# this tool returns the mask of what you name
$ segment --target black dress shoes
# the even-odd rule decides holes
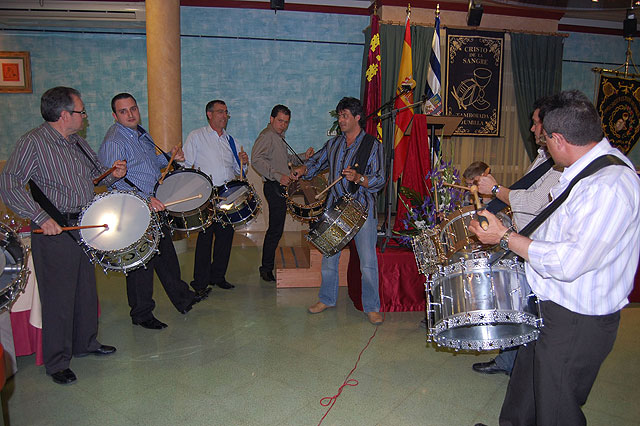
[[[132,323],[135,325],[139,325],[144,328],[158,330],[168,327],[167,324],[164,323],[160,321],[154,317],[150,318],[152,319],[141,321],[139,321],[132,319]]]
[[[270,271],[260,270],[260,276],[262,280],[269,282],[275,282],[276,280],[275,276],[273,275],[272,271]]]
[[[68,369],[61,370],[57,372],[52,374],[51,376],[54,382],[58,384],[71,384],[77,380],[76,376],[71,369],[67,368]]]
[[[199,303],[199,302],[208,298],[209,294],[209,293],[213,290],[208,286],[203,289],[197,290],[195,290],[195,294],[192,305],[193,304]]]
[[[219,287],[223,289],[230,289],[235,288],[235,285],[234,285],[230,283],[225,280],[226,281],[224,281],[217,283],[215,283],[211,284]]]
[[[472,365],[472,369],[477,372],[485,374],[504,374],[509,375],[509,372],[501,368],[496,364],[495,360],[490,360],[492,361],[481,363],[476,363]]]
[[[95,355],[100,356],[109,355],[115,352],[116,352],[116,348],[113,346],[105,345],[101,345],[99,348],[93,351],[85,353],[74,354],[74,357],[79,357],[77,358],[84,357],[90,355]]]

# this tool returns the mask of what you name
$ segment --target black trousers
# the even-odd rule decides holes
[[[611,350],[615,341],[620,318],[620,311],[609,315],[597,316],[580,315],[550,301],[545,301],[540,304],[544,323],[537,341],[520,347],[500,415],[499,423],[503,426],[527,425],[560,426],[586,425],[586,419],[580,408],[586,401],[601,365]]]
[[[155,306],[153,298],[153,275],[155,270],[166,293],[172,303],[179,312],[185,309],[192,301],[195,295],[189,288],[186,282],[182,281],[179,263],[169,228],[163,224],[162,229],[163,236],[160,240],[158,246],[159,252],[143,267],[134,270],[128,273],[126,278],[128,303],[131,309],[130,314],[134,321],[139,322],[150,320],[153,316],[152,312]]]
[[[210,284],[216,284],[225,281],[225,276],[229,261],[234,234],[234,229],[232,225],[222,226],[219,222],[215,222],[203,231],[199,232],[196,245],[194,271],[194,281],[190,284],[196,291],[204,289]],[[212,260],[212,242],[213,242],[213,263]],[[213,239],[215,233],[215,243]]]
[[[281,185],[275,181],[266,181],[264,184],[264,194],[269,207],[269,221],[268,228],[266,232],[263,244],[262,262],[259,270],[269,272],[273,271],[275,264],[275,252],[283,233],[285,223],[287,207],[286,206],[286,199],[283,195]]]
[[[31,245],[35,271],[42,308],[42,326],[43,356],[47,375],[52,374],[69,367],[72,356],[97,350],[101,344],[97,341],[98,323],[98,305],[94,264],[90,263],[89,258],[67,231],[55,236],[32,234]],[[74,231],[75,236],[79,240],[79,235]]]

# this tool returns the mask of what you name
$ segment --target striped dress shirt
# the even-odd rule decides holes
[[[34,181],[57,209],[63,213],[77,213],[91,201],[94,195],[93,179],[101,175],[108,168],[100,164],[96,155],[85,140],[76,134],[71,135],[66,139],[50,125],[46,122],[22,136],[18,141],[0,176],[0,198],[19,216],[31,219],[40,226],[50,218],[33,199],[25,187],[30,178]],[[108,185],[117,180],[110,174],[99,183]]]
[[[112,164],[117,160],[127,160],[127,173],[126,177],[143,192],[139,194],[146,198],[152,195],[155,185],[161,174],[161,169],[167,165],[168,161],[163,154],[157,154],[152,138],[140,125],[137,130],[131,129],[116,122],[108,129],[98,153],[99,160],[105,165]],[[136,190],[123,180],[116,181],[113,187],[122,190]]]
[[[513,221],[517,229],[522,229],[538,214],[551,202],[550,191],[558,182],[562,172],[558,170],[558,166],[554,166],[547,171],[543,176],[526,189],[511,190],[509,193],[509,202],[513,215]],[[550,157],[546,149],[538,148],[538,155],[531,164],[526,172],[526,174],[549,159]]]
[[[640,181],[631,162],[604,139],[563,172],[558,185],[551,190],[552,198],[557,198],[569,184],[571,180],[593,160],[601,155],[610,154],[619,157],[631,167],[609,166],[579,181],[572,190],[569,196],[531,236],[533,241],[528,248],[529,261],[525,265],[527,278],[531,287],[541,300],[550,300],[576,313],[587,315],[604,315],[616,312],[628,303],[627,297],[632,290],[638,259],[640,243]]]
[[[352,145],[347,147],[346,139],[344,135],[337,136],[327,141],[323,147],[305,162],[307,171],[303,178],[311,178],[329,167],[329,183],[333,183],[337,179],[342,178],[342,170],[349,166],[354,166],[355,156],[366,133],[362,130]],[[368,188],[358,185],[357,193],[353,194],[354,198],[361,202],[369,214],[376,214],[376,205],[375,201],[376,195],[384,186],[385,179],[383,149],[382,144],[377,141],[373,144],[364,174],[368,180]],[[349,192],[349,181],[342,179],[342,181],[332,187],[327,198],[327,206],[332,206],[337,199]]]

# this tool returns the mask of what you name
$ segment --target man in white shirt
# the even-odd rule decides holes
[[[243,173],[247,174],[248,156],[244,151],[239,151],[234,140],[225,130],[230,116],[225,102],[221,100],[213,100],[207,104],[205,109],[208,122],[206,126],[192,131],[188,136],[183,148],[186,164],[200,170],[211,178],[214,186],[220,186],[240,175],[240,163],[244,165]],[[196,246],[194,270],[194,281],[190,284],[198,294],[206,290],[208,285],[217,286],[224,289],[231,289],[235,286],[227,282],[225,276],[229,260],[234,233],[234,228],[230,225],[225,225],[214,221],[212,225],[199,233]],[[213,244],[213,262],[212,261],[212,242]],[[213,239],[214,233],[216,238],[214,244]]]
[[[626,165],[609,165],[578,181],[562,204],[528,238],[505,228],[491,213],[482,212],[489,220],[488,230],[483,230],[475,220],[468,227],[485,244],[500,243],[526,260],[525,269],[528,282],[540,301],[541,312],[544,323],[537,341],[520,348],[500,416],[500,425],[586,425],[586,419],[581,409],[587,398],[602,363],[613,347],[620,318],[620,311],[628,302],[628,296],[632,289],[640,247],[640,182],[631,162],[603,137],[600,119],[593,105],[571,91],[554,96],[544,118],[544,128],[547,147],[556,164],[565,167],[559,182],[551,191],[552,198],[557,199],[575,177],[595,159],[605,155],[616,157]]]

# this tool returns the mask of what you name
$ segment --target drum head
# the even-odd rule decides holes
[[[196,198],[169,206],[166,210],[170,212],[185,212],[197,209],[209,201],[211,197],[213,186],[210,179],[200,171],[187,169],[174,172],[166,176],[162,184],[156,184],[154,192],[157,199],[166,204],[175,201],[201,195],[201,198]]]
[[[133,194],[121,192],[112,192],[95,199],[83,212],[80,222],[80,226],[107,224],[108,228],[98,228],[82,229],[80,232],[82,240],[88,245],[99,251],[110,251],[123,249],[138,241],[144,235],[150,224],[151,218],[151,212],[146,201]]]
[[[252,194],[250,186],[247,182],[234,180],[236,181],[228,181],[225,185],[219,187],[218,196],[222,198],[215,203],[215,208],[224,211],[230,211],[244,204]]]

